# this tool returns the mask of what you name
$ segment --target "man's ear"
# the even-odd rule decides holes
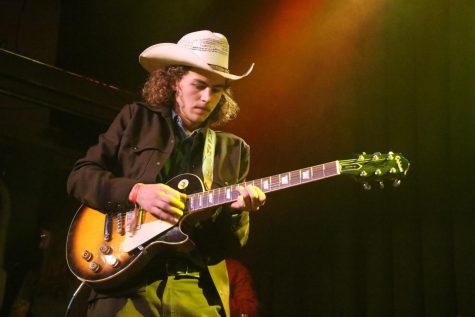
[[[172,90],[176,93],[174,94],[178,94],[178,93],[180,90],[179,81],[176,81],[172,83],[171,86]]]

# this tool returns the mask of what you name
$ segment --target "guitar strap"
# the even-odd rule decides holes
[[[229,298],[230,294],[229,280],[225,262],[224,260],[214,265],[208,265],[208,270],[217,289],[225,311],[225,316],[230,316]],[[206,138],[203,153],[203,163],[202,167],[204,182],[206,190],[210,190],[212,185],[213,177],[214,158],[216,142],[216,134],[212,129],[208,128],[206,132]]]
[[[216,136],[215,131],[207,127],[206,132],[205,143],[203,151],[202,165],[202,169],[204,181],[205,189],[210,190],[212,185],[213,179],[214,158],[216,141]]]

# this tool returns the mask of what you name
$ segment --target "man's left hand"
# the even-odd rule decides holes
[[[265,204],[266,200],[266,195],[261,189],[253,185],[249,185],[245,187],[241,186],[237,186],[236,189],[240,194],[237,200],[231,204],[231,207],[238,210],[247,211],[257,211],[261,206]]]

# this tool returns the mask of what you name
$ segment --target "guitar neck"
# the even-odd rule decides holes
[[[284,173],[279,174],[250,181],[202,192],[189,195],[187,202],[187,209],[191,212],[218,206],[238,200],[239,193],[236,189],[237,186],[242,186],[253,185],[259,187],[264,193],[268,193],[304,184],[339,175],[341,171],[339,160],[327,163],[313,166]]]

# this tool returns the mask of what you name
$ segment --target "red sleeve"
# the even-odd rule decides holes
[[[259,303],[256,292],[253,287],[252,277],[246,267],[236,260],[226,259],[226,263],[227,267],[230,285],[230,303],[231,317],[239,317],[243,314],[247,314],[248,317],[256,317],[259,313]]]

